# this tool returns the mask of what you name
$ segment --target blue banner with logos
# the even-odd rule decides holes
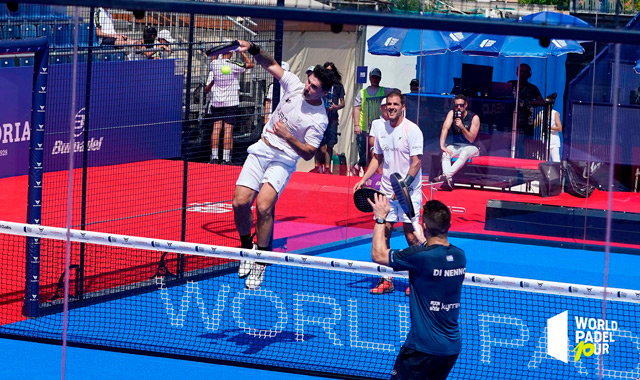
[[[78,64],[77,74],[77,101],[71,114],[71,92],[72,64],[50,65],[47,92],[44,155],[44,168],[46,172],[64,170],[68,167],[68,156],[73,150],[75,167],[81,167],[84,149],[88,150],[88,166],[111,165],[160,158],[180,157],[182,116],[183,72],[176,69],[177,60],[152,60],[148,61],[112,62],[97,62],[92,65],[91,86],[88,107],[85,100],[87,92],[87,63]],[[30,118],[33,72],[33,67],[0,68],[0,108],[4,110],[0,115],[0,178],[27,174],[30,133]],[[75,128],[75,145],[69,146],[69,130],[72,117]]]
[[[0,178],[27,174],[28,166],[28,156],[29,148],[33,74],[33,67],[10,67],[0,69],[0,108],[3,112],[0,112]]]

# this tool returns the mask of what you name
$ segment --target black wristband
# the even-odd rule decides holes
[[[261,50],[259,45],[257,45],[252,42],[251,41],[250,46],[247,51],[253,56],[254,56],[260,53]]]
[[[412,176],[408,174],[407,175],[404,180],[404,181],[407,185],[411,185],[414,180],[414,176]]]

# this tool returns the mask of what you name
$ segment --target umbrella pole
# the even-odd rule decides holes
[[[515,158],[516,146],[517,121],[518,114],[519,94],[519,84],[520,86],[519,69],[521,60],[520,56],[518,61],[517,78],[517,82],[516,91],[515,104],[512,123],[511,149],[511,158]]]

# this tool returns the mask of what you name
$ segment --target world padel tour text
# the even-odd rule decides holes
[[[269,289],[250,290],[242,289],[233,293],[230,284],[223,284],[215,291],[215,297],[205,296],[198,282],[189,282],[182,287],[167,289],[161,277],[158,283],[163,306],[170,325],[175,328],[185,328],[196,312],[205,330],[216,333],[231,317],[232,324],[244,333],[259,338],[274,338],[290,329],[294,332],[296,342],[306,342],[312,328],[316,331],[320,330],[331,345],[395,354],[406,338],[410,327],[410,313],[408,302],[390,305],[389,311],[394,317],[383,322],[396,332],[383,336],[371,333],[371,324],[380,321],[381,316],[366,308],[370,301],[357,298],[339,300],[329,295],[309,292],[296,292],[285,297]],[[477,355],[479,365],[491,366],[504,359],[505,349],[523,359],[525,367],[532,371],[552,364],[556,359],[546,354],[548,338],[546,328],[541,328],[536,335],[524,320],[518,316],[474,310],[473,321],[468,320],[460,325],[468,342],[477,342],[466,348],[466,355]],[[595,318],[576,317],[576,345],[567,349],[580,352],[583,358],[595,355],[595,348],[610,351],[610,344],[615,343],[634,347],[634,356],[623,360],[625,369],[609,368],[616,360],[604,362],[602,371],[607,379],[640,379],[640,338],[634,332],[620,328],[617,321],[607,321]],[[587,363],[583,360],[570,361],[571,367],[576,375],[587,378],[599,372],[596,359]],[[452,305],[429,305],[434,310],[439,310],[464,307],[464,303]],[[265,317],[260,322],[251,321],[255,304],[259,305],[259,313]],[[475,323],[477,330],[464,331]],[[523,351],[529,353],[522,358]]]

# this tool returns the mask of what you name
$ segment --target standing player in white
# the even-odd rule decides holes
[[[369,130],[368,142],[370,151],[370,155],[372,158],[375,144],[376,132],[378,128],[384,128],[385,123],[389,118],[387,113],[386,102],[386,97],[381,100],[380,106],[381,116],[377,119],[372,121],[370,131]],[[375,174],[381,174],[383,168],[379,167]]]
[[[239,92],[240,88],[239,83],[238,76],[254,66],[253,63],[245,53],[241,53],[243,57],[244,62],[236,62],[231,60],[233,53],[229,52],[211,61],[210,66],[210,71],[207,85],[204,90],[207,93],[211,92],[211,113],[214,119],[211,140],[211,154],[210,163],[218,163],[220,133],[224,129],[223,142],[223,155],[222,164],[231,164],[231,153],[233,146],[233,130],[239,110]]]
[[[322,99],[335,83],[335,77],[332,71],[317,65],[303,84],[297,76],[285,70],[270,56],[257,45],[246,41],[240,41],[240,51],[248,51],[259,64],[279,81],[284,95],[263,129],[261,139],[248,148],[248,156],[236,183],[233,204],[235,222],[243,248],[253,249],[251,234],[253,222],[252,205],[255,199],[257,216],[256,229],[257,248],[261,250],[271,250],[272,235],[274,219],[273,211],[278,198],[296,167],[297,160],[301,157],[306,160],[313,158],[327,128],[328,120]],[[239,269],[239,277],[246,277],[245,286],[249,289],[256,289],[262,284],[266,264],[242,262]]]
[[[403,224],[403,228],[407,242],[410,246],[420,244],[425,240],[422,232],[416,233],[412,225],[412,221],[403,211],[398,201],[394,199],[390,179],[391,174],[398,173],[405,177],[405,181],[410,189],[414,210],[421,210],[422,202],[421,179],[421,171],[423,148],[423,135],[418,126],[404,117],[405,99],[403,95],[393,90],[386,98],[386,106],[388,118],[383,127],[376,128],[375,135],[374,155],[363,177],[354,187],[354,192],[362,187],[367,180],[374,174],[380,165],[382,165],[382,175],[380,191],[390,199],[391,209],[385,219],[376,220],[376,223],[385,224],[385,234],[388,247],[393,224],[400,220]],[[395,289],[391,278],[381,278],[378,283],[369,293],[374,294],[390,293]],[[409,295],[409,287],[405,292]],[[419,218],[418,212],[415,218]]]

